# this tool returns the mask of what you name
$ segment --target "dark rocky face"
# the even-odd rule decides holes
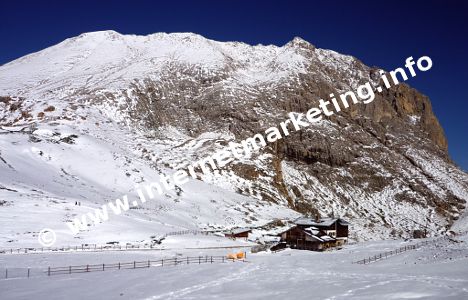
[[[464,207],[466,199],[456,195],[427,168],[426,160],[436,157],[442,167],[455,170],[447,155],[447,142],[440,124],[434,115],[428,98],[404,83],[376,95],[375,100],[368,104],[356,104],[326,119],[319,125],[314,125],[297,132],[267,147],[264,151],[272,155],[266,166],[236,163],[226,168],[226,175],[229,170],[255,184],[254,188],[239,187],[239,191],[266,200],[285,203],[296,210],[308,214],[340,214],[352,219],[361,218],[364,227],[384,227],[393,234],[404,234],[404,229],[393,230],[402,219],[410,227],[420,227],[419,223],[432,223],[436,215],[450,223]],[[131,115],[146,128],[153,129],[165,125],[175,126],[193,137],[208,131],[229,131],[239,140],[252,136],[286,119],[289,112],[304,112],[313,107],[317,107],[319,98],[328,99],[331,92],[337,95],[341,92],[355,89],[356,85],[375,80],[376,69],[369,68],[356,59],[344,63],[333,61],[326,63],[319,59],[315,48],[308,43],[300,44],[294,43],[295,50],[308,58],[309,64],[307,73],[273,83],[241,87],[232,93],[229,84],[234,72],[243,66],[227,63],[224,69],[211,76],[199,76],[197,70],[180,66],[183,76],[176,76],[170,69],[161,81],[144,80],[132,85],[135,97],[129,97],[129,102],[136,103],[131,109]],[[396,216],[398,209],[391,203],[385,203],[375,211],[372,202],[377,201],[385,202],[390,200],[403,206],[425,207],[417,221],[407,216]],[[285,163],[299,173],[302,178],[283,178],[283,167]],[[458,182],[464,189],[468,187],[465,175],[456,171],[464,179]],[[417,76],[428,76],[421,73]]]

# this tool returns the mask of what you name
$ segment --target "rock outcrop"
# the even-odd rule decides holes
[[[163,154],[151,155],[151,147],[146,147],[143,157],[174,168],[208,155],[228,142],[247,138],[285,120],[290,112],[302,113],[318,105],[319,99],[329,99],[329,95],[349,91],[366,82],[378,83],[378,69],[366,66],[356,58],[317,48],[299,37],[284,46],[251,46],[240,43],[218,43],[193,34],[158,34],[145,37],[127,36],[105,32],[84,35],[67,41],[44,51],[0,67],[0,76],[6,79],[54,54],[52,61],[43,60],[43,68],[54,63],[62,66],[54,76],[38,71],[16,85],[0,80],[4,113],[0,123],[4,125],[38,121],[34,112],[38,105],[55,105],[55,113],[41,111],[41,118],[77,118],[77,106],[99,108],[104,115],[147,135],[149,141],[181,141],[177,149],[169,144]],[[356,236],[367,238],[409,235],[413,230],[428,226],[434,233],[448,228],[464,209],[468,194],[468,176],[451,163],[447,153],[447,140],[426,96],[404,83],[376,94],[374,102],[367,104],[359,103],[270,145],[249,159],[235,162],[212,176],[200,176],[204,180],[265,201],[281,203],[303,213],[314,215],[338,215],[351,220]],[[21,113],[13,114],[18,108],[10,97],[22,97]],[[183,148],[192,141],[204,141],[197,149]],[[98,59],[106,53],[112,53],[112,58],[101,63]],[[209,133],[212,138],[202,138]]]

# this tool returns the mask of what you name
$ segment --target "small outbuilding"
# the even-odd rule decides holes
[[[236,228],[238,229],[234,229],[224,232],[225,237],[236,239],[237,238],[243,238],[247,239],[252,230],[248,228]]]

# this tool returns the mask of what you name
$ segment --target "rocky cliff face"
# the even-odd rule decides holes
[[[134,144],[134,150],[151,164],[178,168],[205,157],[229,142],[247,138],[285,120],[290,112],[305,112],[312,107],[317,107],[319,99],[351,90],[368,81],[376,82],[378,70],[366,66],[356,58],[317,48],[298,37],[282,47],[215,42],[193,34],[157,34],[144,37],[124,36],[114,32],[89,33],[66,41],[58,45],[0,67],[0,103],[3,113],[0,117],[1,124],[10,126],[67,119],[84,121],[91,113],[115,120],[144,136],[147,141]],[[427,227],[434,233],[448,228],[464,209],[468,194],[468,176],[451,163],[447,153],[447,141],[427,97],[404,83],[378,94],[372,103],[355,105],[279,141],[247,159],[235,162],[210,176],[200,174],[200,180],[264,201],[273,202],[305,214],[340,216],[351,220],[355,237],[368,238],[410,235],[412,230]],[[418,76],[430,76],[430,72]]]

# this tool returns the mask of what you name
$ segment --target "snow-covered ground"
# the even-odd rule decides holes
[[[123,243],[145,243],[170,231],[209,229],[223,229],[237,226],[246,227],[260,226],[276,219],[293,219],[300,215],[295,211],[267,201],[259,201],[199,180],[191,180],[176,190],[167,191],[144,204],[132,205],[130,210],[118,216],[110,215],[109,221],[94,225],[76,235],[66,226],[67,222],[100,208],[104,204],[127,195],[130,203],[139,199],[134,187],[146,188],[151,182],[159,182],[162,174],[169,176],[175,171],[142,159],[135,149],[139,141],[139,135],[116,125],[112,122],[98,126],[88,123],[60,121],[52,125],[40,124],[31,133],[17,132],[11,127],[0,137],[0,202],[0,217],[3,221],[0,230],[0,248],[41,247],[37,239],[38,232],[44,228],[50,228],[58,234],[55,246],[90,244],[103,244],[116,241]],[[63,139],[72,136],[74,141],[65,143]],[[88,113],[88,122],[93,116]],[[95,119],[96,123],[103,119]],[[154,149],[160,149],[155,144]]]
[[[417,242],[397,240],[360,243],[346,246],[340,250],[321,253],[308,251],[288,250],[276,253],[247,254],[247,262],[184,265],[144,269],[112,271],[68,275],[46,276],[0,280],[0,299],[7,299],[167,299],[436,299],[466,299],[468,295],[468,236],[464,235],[453,241],[448,239],[368,265],[352,264],[355,260]],[[49,266],[65,266],[70,264],[97,263],[155,259],[177,255],[219,255],[229,253],[230,249],[206,250],[178,250],[143,252],[70,253],[0,255],[1,267],[34,268],[40,269]]]

